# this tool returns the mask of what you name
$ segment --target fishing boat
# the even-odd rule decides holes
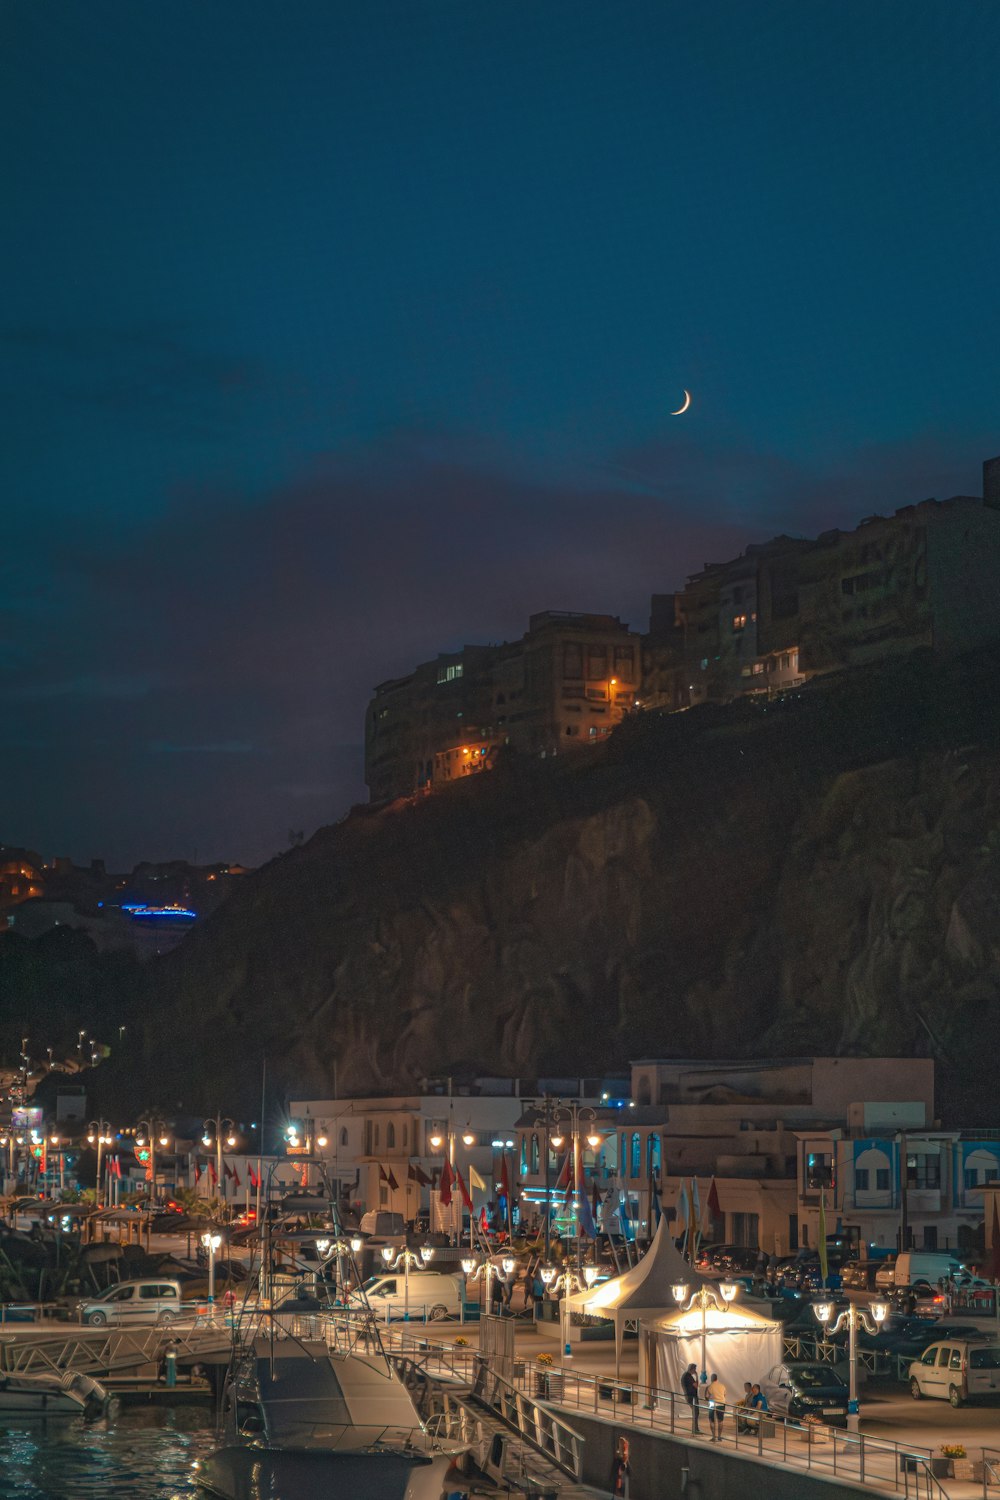
[[[202,1491],[223,1500],[381,1500],[440,1500],[448,1488],[447,1476],[465,1447],[428,1433],[382,1344],[376,1319],[370,1308],[337,1308],[324,1299],[276,1295],[275,1281],[267,1275],[268,1243],[281,1238],[280,1226],[267,1226],[255,1303],[248,1298],[233,1324],[233,1348],[222,1397],[222,1430],[219,1448],[194,1465],[193,1478]],[[341,1238],[335,1203],[327,1199],[328,1232]]]

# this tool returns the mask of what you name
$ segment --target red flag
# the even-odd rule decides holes
[[[393,1172],[391,1165],[390,1166],[387,1175],[387,1180],[389,1188],[393,1191],[398,1190],[398,1183]]]
[[[223,1163],[223,1169],[224,1177],[229,1178],[233,1178],[234,1173],[228,1163]]]
[[[207,1165],[208,1173],[213,1186],[218,1187],[218,1175],[216,1166],[214,1160],[209,1157]]]
[[[473,1203],[461,1173],[460,1170],[456,1169],[455,1178],[462,1201],[464,1205],[471,1215],[473,1211]]]
[[[443,1207],[450,1207],[452,1199],[452,1185],[455,1177],[449,1161],[445,1159],[440,1178],[439,1186],[440,1202]]]
[[[711,1181],[706,1203],[707,1210],[713,1221],[722,1217],[722,1213],[717,1191],[716,1181],[713,1175]]]
[[[489,1231],[489,1225],[485,1206],[482,1206],[480,1213],[480,1230],[483,1235],[488,1235]]]
[[[234,1184],[237,1189],[241,1186],[241,1180],[236,1167],[234,1167],[231,1174]]]
[[[510,1197],[510,1182],[506,1152],[504,1153],[501,1160],[501,1167],[500,1180],[498,1190],[499,1195],[506,1200]]]
[[[557,1190],[562,1190],[571,1189],[572,1183],[571,1151],[567,1151],[563,1159],[554,1187]]]
[[[122,1173],[120,1157],[116,1155],[113,1159],[113,1162],[115,1174],[118,1180],[122,1180]]]
[[[260,1180],[252,1166],[248,1165],[248,1170],[249,1182],[252,1189],[256,1190],[260,1185]]]
[[[410,1161],[408,1168],[408,1179],[416,1182],[421,1186],[432,1186],[432,1180],[424,1171],[420,1165]]]
[[[199,1183],[202,1175],[202,1170],[199,1161],[195,1157],[194,1166],[195,1181],[196,1185]]]

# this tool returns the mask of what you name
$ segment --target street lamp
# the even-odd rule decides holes
[[[323,1261],[336,1255],[337,1265],[337,1281],[338,1293],[343,1301],[344,1283],[342,1256],[349,1252],[358,1255],[363,1247],[364,1241],[360,1235],[353,1235],[348,1239],[338,1236],[332,1240],[328,1237],[318,1237],[315,1242],[317,1251]]]
[[[598,1267],[588,1266],[581,1276],[578,1272],[567,1269],[557,1275],[555,1267],[545,1266],[540,1271],[542,1280],[547,1289],[556,1294],[562,1292],[560,1307],[561,1334],[563,1345],[563,1359],[572,1359],[572,1352],[570,1340],[570,1320],[568,1304],[568,1296],[573,1292],[582,1290],[585,1283],[589,1290],[598,1275]]]
[[[434,1249],[429,1246],[422,1246],[418,1254],[406,1248],[401,1249],[397,1255],[394,1247],[387,1245],[382,1247],[381,1253],[387,1268],[396,1271],[402,1268],[404,1275],[404,1321],[409,1321],[409,1268],[419,1269],[428,1264],[433,1257]]]
[[[228,1147],[236,1146],[235,1123],[230,1117],[222,1117],[218,1114],[213,1117],[209,1117],[203,1121],[204,1134],[201,1142],[210,1149],[214,1141],[216,1160],[216,1189],[226,1196],[223,1178],[223,1136],[225,1136]]]
[[[89,1123],[87,1129],[87,1141],[92,1145],[96,1144],[97,1152],[96,1183],[96,1201],[100,1205],[102,1201],[102,1160],[104,1147],[113,1144],[112,1125],[104,1119],[100,1118]]]
[[[492,1307],[491,1290],[492,1277],[496,1277],[497,1281],[506,1285],[516,1270],[517,1262],[512,1256],[504,1257],[498,1265],[488,1256],[480,1263],[471,1254],[460,1261],[461,1268],[468,1281],[481,1280],[485,1281],[487,1307]]]
[[[710,1308],[724,1312],[734,1300],[739,1290],[737,1284],[721,1281],[718,1285],[718,1293],[707,1286],[703,1286],[690,1296],[690,1289],[686,1283],[677,1283],[672,1286],[671,1291],[675,1301],[682,1310],[689,1311],[697,1307],[701,1313],[701,1366],[699,1379],[702,1386],[707,1386],[707,1315]]]
[[[859,1325],[872,1334],[876,1333],[889,1312],[888,1303],[878,1300],[870,1303],[871,1321],[863,1308],[853,1302],[833,1321],[834,1306],[828,1301],[817,1302],[813,1309],[824,1330],[824,1338],[846,1326],[849,1340],[849,1386],[848,1429],[853,1432],[859,1431],[859,1403],[857,1385],[857,1336]]]
[[[215,1271],[215,1256],[221,1245],[222,1241],[221,1233],[210,1231],[204,1233],[201,1237],[201,1242],[208,1252],[208,1302],[210,1318],[214,1316]]]
[[[581,1106],[576,1100],[565,1104],[546,1096],[540,1115],[536,1117],[535,1126],[544,1125],[546,1133],[545,1152],[545,1201],[544,1256],[548,1262],[550,1251],[550,1172],[549,1149],[550,1145],[558,1151],[562,1148],[565,1138],[559,1129],[561,1120],[569,1123],[572,1152],[572,1190],[575,1197],[583,1183],[580,1131],[581,1122],[591,1122],[591,1129],[586,1138],[588,1145],[596,1152],[602,1139],[594,1130],[592,1122],[597,1119],[597,1112],[592,1106]],[[580,1238],[578,1221],[577,1226],[577,1264],[580,1265]]]

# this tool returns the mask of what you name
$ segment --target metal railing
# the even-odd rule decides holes
[[[984,1500],[989,1500],[989,1488],[1000,1486],[1000,1450],[985,1445],[982,1449],[983,1465],[983,1477],[982,1484]]]
[[[40,1334],[36,1337],[4,1340],[0,1345],[0,1369],[7,1374],[74,1371],[97,1374],[160,1362],[169,1343],[179,1354],[196,1354],[230,1346],[229,1331],[219,1328],[185,1329],[172,1326],[149,1326],[139,1329],[114,1328],[98,1331],[81,1330],[70,1335]]]
[[[917,1446],[858,1434],[819,1423],[797,1422],[770,1414],[738,1413],[735,1407],[727,1405],[721,1429],[729,1450],[840,1478],[916,1500],[939,1500],[945,1493],[930,1468],[931,1450]],[[685,1400],[676,1394],[609,1377],[578,1374],[574,1371],[525,1361],[517,1383],[530,1386],[540,1398],[559,1406],[600,1415],[613,1415],[620,1424],[623,1420],[622,1407],[629,1408],[628,1421],[634,1426],[685,1437],[694,1435],[695,1413]],[[699,1403],[700,1436],[705,1436],[709,1421],[708,1403]]]
[[[584,1439],[554,1411],[530,1397],[515,1384],[492,1371],[486,1362],[481,1361],[472,1390],[472,1396],[495,1413],[534,1448],[552,1462],[565,1474],[577,1481],[581,1478]]]

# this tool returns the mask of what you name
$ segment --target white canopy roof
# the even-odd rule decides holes
[[[680,1255],[667,1228],[665,1215],[660,1221],[649,1250],[637,1264],[617,1277],[568,1297],[568,1310],[610,1319],[615,1323],[616,1367],[619,1362],[626,1323],[650,1322],[677,1309],[671,1287],[684,1282],[692,1294],[703,1285],[714,1285],[712,1281],[696,1272]]]

